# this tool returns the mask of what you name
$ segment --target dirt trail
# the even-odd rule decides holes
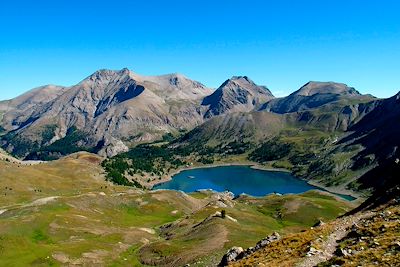
[[[0,207],[0,215],[5,212],[11,210],[32,207],[42,206],[59,199],[69,199],[78,198],[84,196],[89,196],[93,197],[100,196],[104,196],[104,192],[95,192],[97,193],[92,192],[88,192],[86,193],[78,194],[70,196],[50,196],[30,201],[32,202],[26,203],[20,203],[12,205],[4,206]]]
[[[28,207],[37,206],[46,205],[46,204],[55,200],[59,198],[59,196],[52,196],[50,197],[41,198],[36,200],[35,200],[32,202],[28,204],[21,206],[24,207]]]
[[[335,226],[335,230],[329,235],[327,239],[323,241],[319,250],[315,254],[308,257],[297,265],[295,266],[299,267],[312,267],[317,265],[320,263],[327,261],[332,258],[335,251],[338,245],[338,241],[344,238],[349,232],[349,228],[354,224],[358,222],[362,219],[373,215],[370,213],[365,213],[363,214],[356,215],[349,217],[345,217],[338,220],[340,220]]]
[[[57,196],[49,196],[51,197],[47,197],[34,200],[31,202],[24,204],[18,204],[0,207],[0,215],[10,210],[14,210],[24,208],[40,206],[48,204],[48,203],[56,200],[61,197]]]

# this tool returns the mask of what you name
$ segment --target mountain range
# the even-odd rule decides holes
[[[26,157],[32,150],[51,145],[76,130],[84,132],[85,138],[79,141],[79,146],[98,147],[98,154],[112,156],[128,150],[129,146],[143,142],[149,142],[161,138],[164,134],[190,130],[215,116],[235,112],[247,112],[257,109],[263,104],[274,97],[266,87],[258,86],[252,81],[246,77],[233,77],[225,82],[217,90],[213,90],[180,74],[172,74],[160,76],[140,76],[126,69],[118,71],[101,70],[94,73],[73,87],[65,87],[50,85],[34,89],[12,100],[0,102],[1,124],[2,130],[7,133],[7,143],[3,142],[4,148],[20,157]]]
[[[209,88],[180,74],[171,74],[159,76],[141,76],[125,68],[119,71],[101,70],[97,71],[76,85],[69,87],[50,85],[39,87],[13,99],[0,102],[0,144],[4,150],[22,159],[33,160],[50,160],[83,150],[110,157],[123,153],[140,144],[163,141],[171,143],[171,147],[180,147],[194,151],[209,147],[218,147],[220,151],[233,144],[245,145],[241,152],[250,152],[267,141],[273,139],[292,144],[296,147],[286,159],[275,164],[292,170],[297,176],[317,180],[330,187],[341,184],[353,187],[369,187],[378,183],[365,175],[377,166],[399,158],[397,137],[400,129],[394,122],[399,120],[399,94],[389,99],[378,99],[370,95],[363,95],[354,88],[341,83],[310,81],[287,97],[276,98],[267,87],[258,85],[246,76],[235,76],[227,80],[217,89]]]
[[[344,130],[360,117],[367,107],[359,103],[375,100],[372,96],[362,95],[353,88],[338,83],[310,82],[289,96],[276,99],[267,87],[257,85],[246,76],[236,76],[227,80],[216,90],[211,89],[180,74],[172,74],[160,76],[139,76],[126,68],[119,71],[103,70],[97,71],[76,85],[69,87],[50,85],[39,87],[11,100],[0,102],[0,124],[3,133],[7,133],[3,138],[2,147],[22,158],[28,156],[30,152],[50,145],[65,138],[75,131],[83,132],[81,140],[75,140],[77,146],[95,148],[98,154],[112,156],[125,151],[130,147],[139,143],[149,142],[162,138],[166,133],[178,134],[195,128],[217,116],[216,121],[229,121],[238,120],[239,125],[243,125],[245,119],[251,124],[258,120],[265,122],[259,125],[262,129],[266,127],[273,131],[277,127],[268,127],[269,120],[272,124],[278,120],[293,121],[302,121],[311,123],[323,120],[326,122],[325,127],[332,129],[340,128]],[[323,106],[329,111],[338,110],[337,118],[330,118],[330,122],[326,121],[327,114],[319,115],[309,111]],[[291,114],[280,118],[266,112],[280,114]],[[226,115],[226,118],[217,117]]]
[[[160,266],[217,266],[251,266],[264,263],[269,266],[311,266],[391,264],[398,264],[398,250],[400,187],[398,176],[400,169],[400,93],[385,100],[362,94],[354,88],[341,83],[310,81],[286,97],[276,98],[267,87],[258,85],[246,76],[233,76],[216,89],[209,88],[180,74],[156,76],[141,76],[127,69],[116,71],[100,69],[76,85],[68,87],[52,85],[39,87],[13,99],[0,102],[0,175],[2,179],[0,206],[0,251],[4,264],[38,265],[71,264],[75,265]],[[284,169],[321,189],[300,194],[272,194],[262,197],[201,190],[192,193],[170,190],[145,190],[156,184],[167,181],[171,175],[185,168],[217,164],[242,164],[265,168]],[[339,196],[356,197],[353,201],[340,200]],[[28,245],[22,247],[25,256],[21,257],[20,242]]]

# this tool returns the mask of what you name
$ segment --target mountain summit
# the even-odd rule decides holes
[[[310,81],[303,86],[298,90],[295,92],[290,95],[292,95],[311,96],[317,94],[326,94],[347,95],[360,95],[360,93],[352,87],[348,87],[347,85],[342,83],[326,82],[322,82]]]
[[[254,110],[262,104],[274,98],[274,96],[266,86],[260,86],[256,84],[246,76],[235,76],[230,79],[226,80],[213,94],[205,98],[202,103],[203,106],[208,106],[208,109],[204,116],[208,118],[225,113],[228,111],[241,112],[248,112]]]
[[[272,100],[265,104],[261,109],[281,114],[301,111],[320,107],[329,103],[333,103],[343,101],[349,101],[350,99],[367,100],[373,100],[372,96],[361,95],[357,90],[342,83],[326,82],[315,82],[311,81],[302,86],[302,87],[293,93],[286,97]]]

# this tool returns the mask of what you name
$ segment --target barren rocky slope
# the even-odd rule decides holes
[[[128,150],[129,146],[140,143],[160,139],[167,133],[177,134],[182,131],[190,130],[199,125],[212,116],[242,111],[248,112],[257,109],[260,105],[273,98],[271,92],[265,87],[259,86],[246,77],[234,77],[228,80],[218,89],[214,92],[200,83],[189,79],[180,74],[172,74],[160,76],[141,76],[126,69],[118,71],[102,70],[96,72],[78,84],[69,88],[53,86],[47,86],[35,89],[13,100],[0,102],[0,111],[3,115],[0,119],[2,131],[8,133],[3,139],[2,146],[7,150],[21,157],[25,157],[30,153],[52,145],[59,140],[68,139],[60,142],[68,143],[72,146],[96,152],[102,155],[112,156]],[[38,151],[49,158],[58,157],[59,151],[48,152]],[[29,157],[37,158],[38,154]],[[70,139],[75,140],[72,144]]]
[[[236,76],[225,81],[215,92],[196,81],[191,80],[180,74],[172,74],[160,76],[142,76],[125,69],[119,71],[105,70],[97,71],[76,85],[68,88],[56,86],[46,86],[35,89],[17,98],[0,103],[0,130],[4,133],[1,142],[3,148],[17,156],[32,159],[53,159],[63,155],[63,147],[68,146],[67,154],[81,150],[85,150],[109,156],[124,152],[134,145],[161,139],[168,133],[176,136],[183,132],[189,131],[198,126],[194,131],[198,138],[213,139],[222,139],[227,136],[238,138],[247,137],[257,142],[288,127],[317,127],[325,131],[344,131],[369,111],[369,103],[375,98],[362,95],[353,88],[337,83],[310,82],[286,98],[275,99],[270,90],[264,86],[259,86],[246,76]],[[270,113],[283,114],[278,116]]]
[[[149,141],[159,137],[168,132],[174,132],[184,129],[189,129],[201,123],[203,119],[200,103],[205,96],[209,95],[212,91],[201,84],[190,80],[182,75],[175,74],[153,77],[139,76],[126,69],[120,71],[102,70],[96,72],[75,86],[69,88],[47,87],[37,89],[8,102],[9,108],[4,115],[1,124],[5,130],[11,132],[8,140],[10,144],[4,144],[8,151],[15,151],[14,147],[18,142],[24,144],[31,149],[48,145],[60,139],[65,138],[72,126],[85,133],[87,137],[79,144],[93,147],[101,143],[98,151],[102,154],[113,155],[119,152],[126,151],[128,144]],[[26,155],[29,151],[19,151],[20,156]]]

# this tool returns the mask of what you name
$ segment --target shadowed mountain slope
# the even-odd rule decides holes
[[[309,82],[293,93],[286,97],[282,98],[274,99],[263,105],[261,109],[281,114],[286,113],[302,111],[317,108],[329,103],[353,102],[370,101],[374,99],[373,97],[366,95],[362,95],[353,88],[341,83],[325,82]]]

